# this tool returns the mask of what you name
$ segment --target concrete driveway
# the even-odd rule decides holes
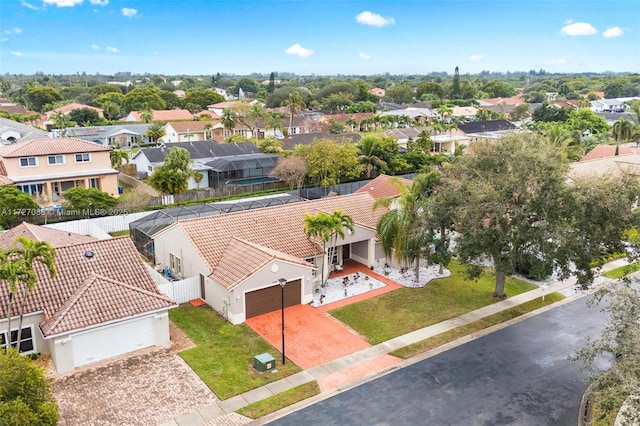
[[[303,369],[311,368],[366,348],[371,347],[364,339],[333,318],[307,305],[297,305],[285,309],[285,356]],[[279,351],[282,349],[281,310],[269,313],[248,319],[245,323],[259,334]],[[276,356],[278,364],[282,361]]]
[[[53,380],[52,388],[59,405],[59,426],[80,425],[157,425],[217,401],[216,397],[209,389],[174,351],[167,348],[144,353],[66,375]]]

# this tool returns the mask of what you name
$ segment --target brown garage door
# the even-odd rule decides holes
[[[282,302],[281,285],[275,285],[262,289],[246,293],[245,297],[246,311],[246,318],[250,318],[255,316],[281,309]],[[296,305],[301,303],[301,280],[297,280],[286,283],[285,288],[284,303],[285,307]]]

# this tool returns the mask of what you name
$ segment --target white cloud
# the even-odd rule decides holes
[[[572,36],[580,36],[593,35],[598,31],[591,24],[583,22],[574,22],[576,23],[571,23],[565,26],[561,29],[561,33],[565,35]]]
[[[22,52],[18,51],[13,51],[12,50],[11,55],[19,57],[23,55]]]
[[[94,5],[96,5],[105,6],[109,4],[109,0],[90,0],[90,3]]]
[[[479,61],[483,59],[484,57],[484,55],[482,54],[472,54],[469,58],[470,61]]]
[[[359,58],[366,60],[372,59],[372,56],[362,52],[359,53]]]
[[[357,15],[356,18],[357,22],[363,25],[368,25],[378,27],[383,27],[389,25],[395,24],[395,19],[392,17],[384,17],[378,14],[368,11],[364,11]]]
[[[4,38],[0,39],[0,41],[5,42],[9,40],[9,38],[7,37],[2,37]]]
[[[21,2],[21,4],[22,6],[28,8],[32,10],[40,10],[40,8],[23,0]]]
[[[137,9],[129,8],[122,8],[121,10],[122,14],[126,17],[133,17],[137,15],[138,11]]]
[[[20,34],[22,33],[22,29],[16,27],[16,28],[11,29],[9,30],[5,30],[4,33],[9,35],[14,34]]]
[[[101,47],[96,44],[93,44],[90,46],[92,50],[99,50],[100,48]]]
[[[312,55],[313,55],[314,51],[303,47],[298,43],[297,43],[285,50],[285,53],[302,57],[308,57]]]
[[[44,3],[54,5],[58,7],[73,7],[78,4],[82,4],[83,0],[43,0]]]
[[[562,58],[557,58],[559,59],[554,59],[546,61],[545,64],[550,65],[564,65],[569,63],[570,62],[566,59]]]
[[[621,37],[624,33],[624,32],[620,27],[616,26],[609,28],[602,33],[602,36],[606,38],[612,38]]]
[[[115,53],[119,53],[119,49],[118,49],[114,47],[107,46],[105,49],[110,52]]]

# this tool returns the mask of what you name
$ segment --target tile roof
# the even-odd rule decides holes
[[[9,248],[16,237],[23,236],[35,241],[44,241],[48,242],[55,248],[94,241],[96,241],[96,238],[88,236],[36,225],[25,222],[22,223],[0,234],[0,248]]]
[[[110,151],[110,148],[91,142],[76,138],[65,137],[59,138],[39,138],[15,143],[11,145],[0,147],[0,157],[9,158],[32,156],[39,156],[57,154]]]
[[[401,192],[400,186],[404,185],[408,186],[412,186],[412,181],[407,179],[385,175],[380,175],[364,186],[355,191],[354,194],[367,193],[376,200],[383,197],[391,198],[399,196]]]
[[[233,238],[244,240],[257,245],[301,259],[312,257],[322,252],[321,248],[317,242],[310,241],[306,236],[304,225],[305,213],[316,214],[320,211],[331,213],[338,210],[351,216],[355,224],[375,231],[377,221],[385,209],[372,209],[374,200],[368,193],[361,193],[344,196],[340,196],[258,209],[184,220],[176,223],[161,231],[157,235],[175,227],[180,228],[212,272],[218,268]]]
[[[170,122],[166,124],[169,125],[177,132],[183,133],[181,132],[193,131],[195,132],[200,131],[204,131],[206,126],[211,126],[211,130],[223,127],[219,120],[215,121],[197,121],[183,122],[185,121],[177,122]]]
[[[25,313],[44,311],[45,319],[41,324],[41,328],[49,333],[55,333],[56,324],[68,331],[128,317],[137,313],[175,306],[174,302],[159,293],[158,288],[132,242],[128,237],[121,237],[56,248],[57,256],[55,263],[58,274],[52,279],[44,267],[37,262],[34,266],[39,278],[36,287],[26,298]],[[0,286],[0,318],[6,318],[7,312],[8,295],[6,283],[2,282]],[[89,309],[86,316],[82,316],[82,310],[70,309],[71,304]],[[87,301],[77,301],[79,292],[88,296]],[[17,296],[14,300],[14,313],[22,300]],[[123,295],[115,296],[116,291],[122,291]],[[132,297],[133,293],[141,295],[140,298]],[[55,320],[59,320],[55,325],[49,324]]]
[[[44,337],[63,333],[82,328],[93,326],[112,321],[140,315],[152,311],[166,308],[171,304],[165,296],[157,292],[151,292],[132,285],[117,281],[95,273],[91,273],[84,282],[56,313],[47,321],[41,327]]]
[[[193,116],[188,110],[178,109],[174,109],[172,110],[153,110],[152,112],[153,114],[152,121],[160,121],[183,120],[193,120]],[[133,119],[128,121],[143,121],[140,115],[140,111],[131,111],[128,116],[123,119],[124,122],[130,115]]]
[[[72,103],[65,105],[46,112],[44,113],[48,116],[59,112],[65,114],[77,109],[82,109],[87,108],[91,110],[95,111],[102,115],[103,109],[84,104],[76,103]]]
[[[608,145],[600,144],[595,147],[588,153],[580,159],[580,162],[610,157],[615,157],[616,145]],[[640,153],[640,149],[638,148],[627,146],[622,145],[618,146],[618,155],[633,154]]]
[[[210,278],[229,290],[239,284],[251,275],[272,261],[278,259],[283,261],[302,265],[313,268],[315,266],[299,258],[252,243],[248,241],[232,237],[218,264],[217,268],[210,274]]]
[[[618,176],[623,174],[640,175],[640,154],[633,153],[631,154],[621,155],[610,157],[600,158],[572,163],[569,168],[568,177],[573,180],[584,178],[590,178],[606,176]]]

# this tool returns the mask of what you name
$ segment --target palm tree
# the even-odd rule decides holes
[[[351,132],[354,132],[355,128],[357,125],[355,118],[351,117],[350,117],[345,121],[345,125],[350,126],[351,130]]]
[[[614,138],[617,143],[631,140],[634,133],[634,127],[632,122],[624,119],[625,118],[621,118],[615,122],[613,126],[612,131]]]
[[[321,265],[321,285],[324,286],[325,275],[324,270],[325,262],[324,257],[326,253],[326,243],[331,239],[333,225],[332,225],[330,216],[323,212],[319,212],[314,216],[308,213],[305,213],[304,226],[306,235],[308,239],[315,238],[322,241],[323,255],[323,259]]]
[[[140,117],[145,124],[147,124],[153,121],[153,111],[147,106],[149,105],[145,103],[145,108],[141,111],[140,112]]]
[[[298,91],[293,91],[295,92],[290,93],[288,98],[284,100],[281,104],[281,106],[286,106],[290,113],[290,120],[288,132],[291,134],[291,130],[293,126],[293,117],[300,111],[307,107],[302,97]]]
[[[20,235],[14,240],[10,251],[15,259],[21,259],[25,264],[28,273],[24,277],[23,283],[19,313],[20,316],[18,329],[21,334],[25,306],[28,293],[32,291],[37,282],[37,278],[35,274],[35,262],[39,263],[47,269],[51,278],[55,278],[56,272],[55,261],[57,253],[53,247],[46,241],[35,241]]]
[[[358,162],[363,165],[366,172],[367,178],[372,178],[373,172],[375,170],[379,170],[387,166],[386,162],[378,156],[379,152],[378,150],[379,146],[378,139],[370,136],[362,139],[358,144]]]
[[[276,135],[276,130],[280,130],[282,132],[284,128],[282,121],[285,117],[285,115],[281,113],[277,112],[271,112],[267,114],[267,119],[265,127],[266,130],[270,129],[273,130],[274,135],[273,136],[275,139]]]
[[[149,139],[157,144],[159,140],[160,139],[167,134],[163,126],[159,123],[151,123],[148,127],[146,132],[145,133],[145,137],[146,135]]]
[[[344,239],[345,235],[345,230],[347,230],[350,234],[354,232],[354,222],[352,218],[348,214],[343,214],[341,210],[336,210],[329,217],[330,221],[331,233],[333,241],[332,246],[333,250],[336,250],[336,248],[338,237]]]
[[[229,108],[225,108],[222,112],[221,121],[224,129],[232,133],[236,126],[237,122],[237,115],[233,110]]]
[[[15,258],[11,252],[0,248],[0,280],[7,283],[9,291],[9,297],[7,307],[7,338],[5,342],[5,351],[11,347],[11,319],[13,315],[13,309],[14,297],[18,290],[18,285],[20,282],[27,283],[35,283],[37,278],[33,269],[29,269],[25,260],[21,258]],[[19,332],[17,340],[19,342]]]
[[[211,134],[210,132],[212,128],[212,125],[208,123],[209,124],[205,124],[203,128],[204,130],[204,134],[205,140],[207,140],[211,139]]]
[[[56,128],[60,130],[60,136],[66,136],[66,130],[69,126],[73,125],[73,121],[71,119],[68,115],[61,112],[55,112],[51,118]]]
[[[377,199],[372,208],[397,206],[384,213],[378,221],[376,228],[385,254],[387,258],[393,258],[400,263],[415,262],[415,281],[419,283],[420,260],[426,253],[426,249],[429,245],[428,236],[429,231],[425,226],[422,215],[427,197],[432,193],[438,177],[437,172],[432,170],[429,174],[417,175],[410,187],[403,185],[397,180],[393,180],[401,192],[399,197],[395,198],[384,197]]]

